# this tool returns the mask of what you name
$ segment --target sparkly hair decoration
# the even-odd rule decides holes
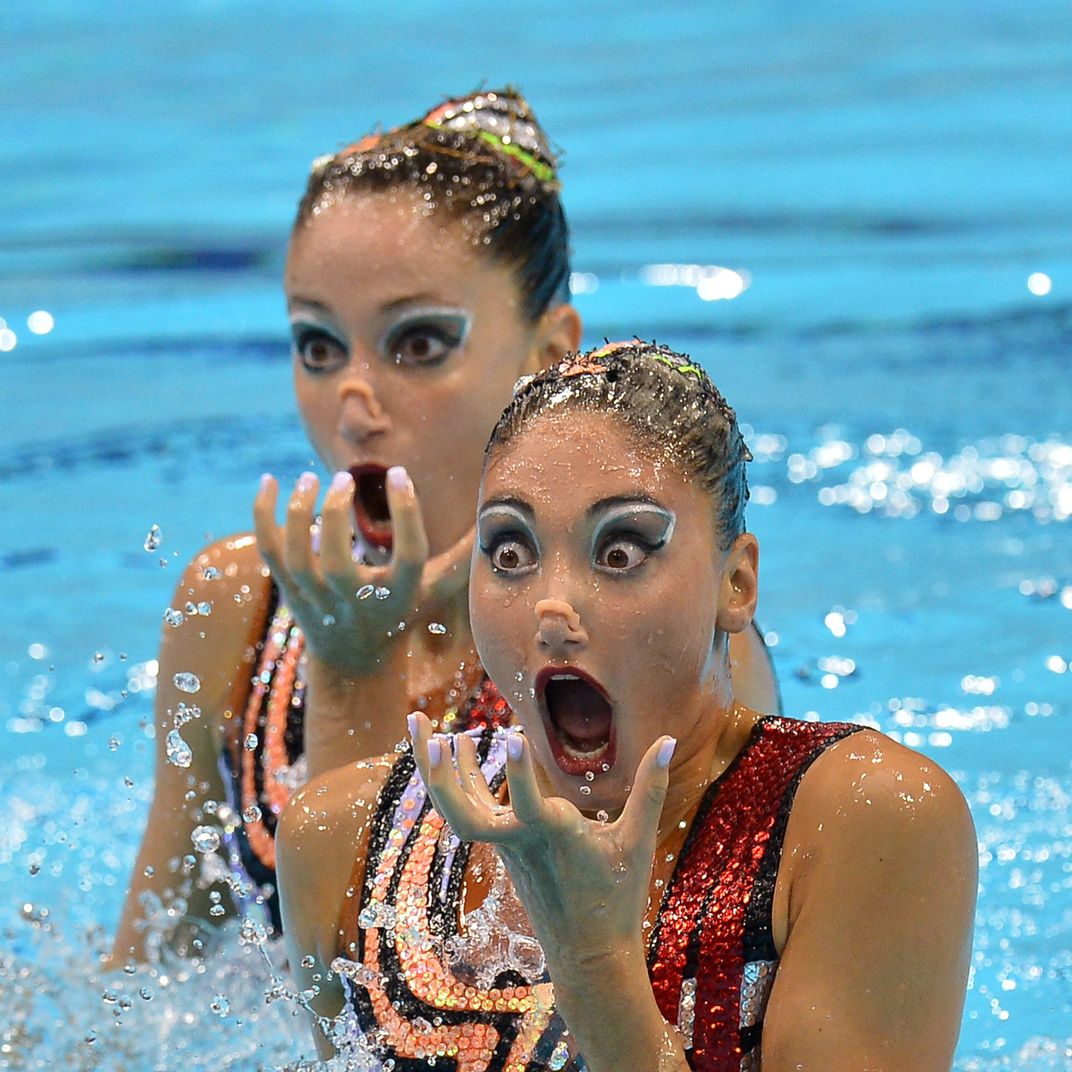
[[[570,354],[556,365],[518,381],[513,398],[494,428],[486,450],[486,459],[544,413],[574,409],[616,417],[649,448],[665,453],[688,479],[696,479],[715,499],[721,537],[731,541],[744,530],[744,507],[748,497],[746,464],[753,459],[740,431],[734,411],[698,363],[669,347],[636,339],[609,343],[586,353]]]
[[[313,161],[312,170],[317,171],[336,161],[370,152],[396,136],[407,135],[420,142],[420,129],[453,131],[478,140],[523,172],[527,172],[547,187],[558,189],[557,161],[525,98],[509,87],[503,90],[476,93],[438,105],[422,117],[386,131],[367,134],[337,153],[320,156]]]

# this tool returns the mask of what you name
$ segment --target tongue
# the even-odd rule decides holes
[[[579,680],[554,680],[548,683],[545,694],[549,714],[556,730],[572,744],[585,751],[593,751],[607,742],[610,736],[612,713],[610,705],[591,685]]]

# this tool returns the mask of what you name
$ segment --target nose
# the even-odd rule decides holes
[[[557,599],[542,599],[534,606],[538,625],[537,634],[537,644],[554,652],[574,651],[588,644],[588,636],[581,622],[580,616],[570,603]]]
[[[339,384],[338,388],[340,403],[340,433],[345,439],[358,444],[371,436],[386,431],[388,423],[387,416],[369,379],[351,369]]]

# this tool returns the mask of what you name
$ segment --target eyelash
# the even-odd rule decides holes
[[[383,345],[385,357],[399,365],[424,368],[434,367],[444,362],[463,342],[466,334],[464,321],[460,324],[454,321],[426,320],[418,320],[399,325],[388,334]],[[399,353],[406,342],[421,337],[429,337],[443,347],[442,353],[428,359],[414,358],[406,359]]]
[[[656,551],[665,546],[666,540],[662,539],[654,543],[634,532],[620,531],[609,534],[601,541],[595,555],[597,567],[612,573],[621,573],[632,572],[644,566],[650,556]],[[608,564],[603,561],[609,548],[618,543],[626,543],[638,549],[643,555],[641,561],[631,566],[615,567]]]
[[[536,553],[532,547],[530,541],[519,533],[513,532],[497,534],[486,543],[481,543],[480,550],[486,556],[492,569],[496,574],[508,576],[517,576],[530,571],[535,566]],[[512,568],[506,568],[496,563],[495,556],[503,547],[512,544],[519,545],[532,558],[532,562]]]
[[[322,329],[311,327],[304,327],[296,329],[294,337],[294,349],[306,370],[313,373],[325,372],[346,362],[348,356],[346,349],[340,341]],[[305,352],[306,347],[315,342],[322,342],[339,352],[335,360],[330,359],[318,362],[311,360]]]

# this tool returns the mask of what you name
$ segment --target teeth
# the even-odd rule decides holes
[[[553,674],[550,678],[551,681],[564,681],[581,680],[578,676],[566,673],[561,674]]]
[[[564,751],[572,758],[583,760],[598,756],[606,750],[609,742],[605,742],[597,747],[592,751],[584,751],[577,749],[564,740],[560,736],[559,741]]]

